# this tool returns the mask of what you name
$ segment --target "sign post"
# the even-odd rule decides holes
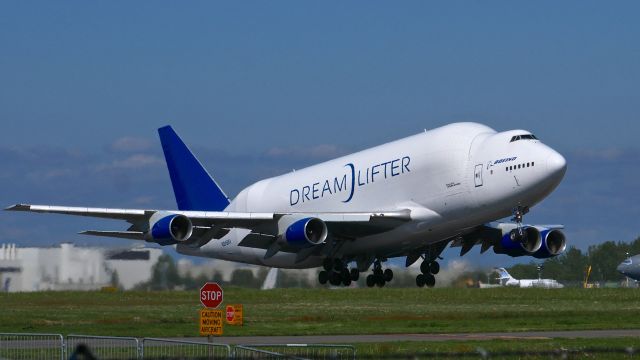
[[[202,336],[223,335],[223,310],[200,309],[200,335]]]
[[[242,304],[235,304],[233,305],[226,305],[226,320],[227,324],[232,325],[236,325],[243,326],[243,309]]]
[[[217,308],[223,301],[223,291],[219,284],[214,282],[206,282],[200,290],[200,300],[203,306],[207,308]]]
[[[200,322],[199,330],[201,336],[208,336],[211,343],[213,335],[219,336],[223,334],[223,324],[225,316],[224,311],[215,309],[223,302],[223,290],[218,283],[212,282],[206,282],[200,290],[200,302],[205,308],[200,310],[199,314]]]

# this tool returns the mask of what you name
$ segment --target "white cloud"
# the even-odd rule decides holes
[[[115,160],[108,164],[104,164],[96,166],[95,170],[99,172],[100,171],[119,169],[136,169],[153,167],[164,166],[164,160],[161,158],[156,156],[145,154],[134,154],[124,159]]]
[[[118,152],[138,152],[148,150],[153,147],[152,141],[148,140],[150,139],[131,137],[122,137],[115,140],[109,147],[110,150]]]

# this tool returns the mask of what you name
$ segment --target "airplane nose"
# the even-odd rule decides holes
[[[566,159],[560,154],[554,151],[553,153],[547,157],[546,161],[546,165],[547,169],[551,175],[556,176],[561,179],[564,175],[566,171],[567,167]]]

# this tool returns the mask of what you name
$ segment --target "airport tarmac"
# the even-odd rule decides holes
[[[212,342],[235,345],[239,344],[332,344],[375,343],[409,341],[433,341],[498,340],[527,339],[527,340],[561,338],[567,339],[574,338],[608,338],[631,337],[640,337],[640,329],[623,330],[617,329],[615,330],[588,330],[566,331],[547,331],[513,332],[468,333],[436,334],[388,334],[366,335],[328,335],[306,336],[257,336],[235,337],[215,337]],[[191,341],[208,341],[205,337],[187,339]],[[179,339],[188,340],[183,338]]]

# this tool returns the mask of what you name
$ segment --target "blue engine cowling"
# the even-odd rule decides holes
[[[187,241],[191,237],[193,230],[192,224],[189,218],[183,215],[171,215],[165,216],[152,223],[150,231],[152,241],[162,245],[169,245]]]
[[[497,254],[506,254],[513,257],[516,257],[534,254],[540,250],[542,246],[542,239],[540,231],[536,228],[531,226],[525,226],[522,228],[523,236],[520,236],[517,229],[513,229],[503,234],[503,235],[498,243],[494,245],[494,252]]]
[[[328,234],[327,226],[321,219],[309,217],[310,218],[304,218],[296,221],[287,227],[283,237],[287,244],[296,247],[306,247],[316,245],[324,242]]]
[[[564,234],[561,230],[555,229],[543,229],[541,232],[542,241],[542,245],[540,249],[533,254],[534,257],[539,258],[547,258],[556,256],[563,252],[566,248],[566,238]]]

